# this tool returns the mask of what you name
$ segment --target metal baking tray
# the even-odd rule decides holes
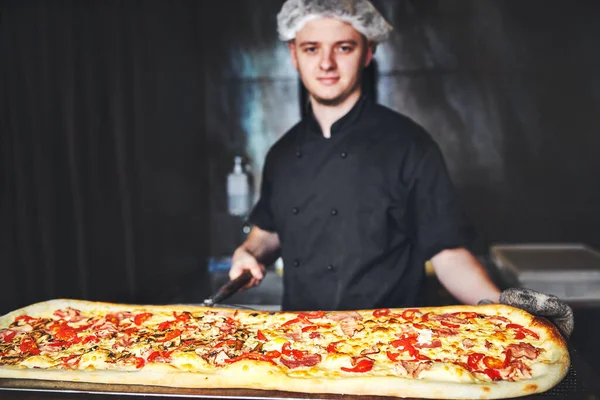
[[[600,253],[586,245],[575,243],[567,243],[565,244],[498,244],[490,247],[490,256],[493,263],[506,275],[520,286],[555,295],[566,301],[600,301]]]

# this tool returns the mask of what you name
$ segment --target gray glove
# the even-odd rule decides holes
[[[523,288],[509,288],[502,292],[500,296],[500,303],[522,309],[534,315],[545,317],[552,321],[567,338],[570,336],[574,328],[574,319],[573,312],[570,306],[562,301],[556,296],[542,293],[531,289]],[[491,300],[482,300],[477,304],[491,304]]]

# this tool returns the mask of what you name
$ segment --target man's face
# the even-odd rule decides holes
[[[335,19],[326,18],[309,21],[297,34],[295,40],[289,43],[293,65],[298,71],[302,81],[308,91],[316,101],[328,105],[335,105],[340,104],[351,94],[359,89],[362,70],[368,65],[372,58],[372,48],[367,43],[364,37],[349,24]]]

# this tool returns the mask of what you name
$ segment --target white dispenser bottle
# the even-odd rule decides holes
[[[239,155],[234,158],[234,165],[233,172],[228,175],[227,182],[228,210],[230,214],[236,216],[244,216],[248,213],[250,205],[250,192],[248,176],[244,171],[242,163],[242,159]]]

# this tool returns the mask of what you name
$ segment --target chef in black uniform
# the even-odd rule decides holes
[[[424,304],[425,261],[430,260],[441,283],[461,302],[474,305],[483,299],[499,302],[501,292],[491,281],[484,269],[465,247],[473,240],[475,233],[463,210],[438,146],[424,129],[409,118],[375,103],[362,94],[360,76],[371,60],[377,43],[386,39],[391,27],[368,0],[287,0],[278,16],[279,37],[288,43],[292,61],[310,95],[310,113],[271,147],[265,161],[260,199],[248,219],[253,226],[247,239],[233,254],[230,276],[233,280],[247,268],[254,275],[249,287],[258,284],[264,275],[265,267],[281,255],[285,266],[283,310],[332,310],[419,306]]]

